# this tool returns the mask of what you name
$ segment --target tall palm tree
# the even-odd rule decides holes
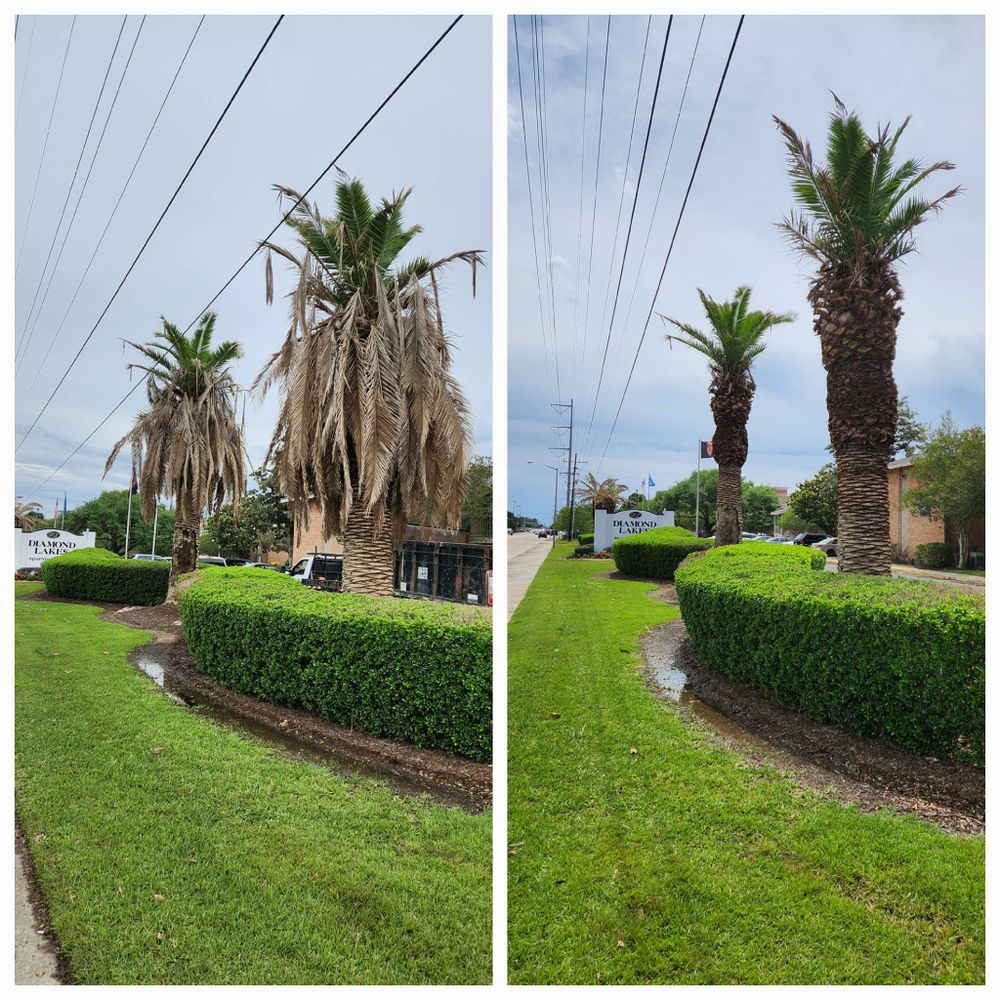
[[[373,207],[360,181],[342,175],[336,186],[337,213],[330,219],[288,188],[277,187],[281,200],[294,203],[287,224],[297,233],[297,252],[266,242],[266,298],[273,301],[271,252],[289,261],[298,279],[290,297],[290,323],[282,348],[269,359],[254,385],[263,393],[277,380],[285,391],[268,457],[274,457],[276,482],[290,501],[297,528],[308,523],[310,501],[318,504],[324,535],[341,537],[344,547],[344,590],[390,596],[393,592],[393,546],[402,542],[410,516],[457,527],[465,495],[471,434],[468,404],[451,370],[450,343],[444,332],[436,275],[446,264],[461,259],[472,266],[473,290],[480,251],[462,251],[433,262],[420,256],[400,265],[397,259],[421,227],[404,227],[402,217],[409,189]]]
[[[578,492],[578,496],[585,502],[590,502],[593,509],[601,509],[611,513],[617,508],[627,491],[627,486],[619,483],[612,477],[602,481],[597,479],[593,474],[588,472]]]
[[[752,372],[754,360],[766,349],[765,334],[775,325],[792,322],[796,315],[749,310],[750,287],[740,285],[731,301],[716,302],[699,288],[698,293],[712,329],[707,334],[690,325],[665,316],[661,318],[679,328],[686,336],[666,335],[668,343],[678,341],[703,354],[709,361],[711,405],[714,418],[713,455],[719,467],[717,494],[715,544],[719,546],[740,543],[742,527],[741,471],[748,452],[747,424],[756,387]]]
[[[28,532],[34,530],[41,518],[41,504],[35,501],[26,501],[21,497],[16,497],[14,507],[14,526]]]
[[[211,312],[205,314],[189,337],[163,318],[163,330],[149,343],[125,342],[143,355],[147,361],[128,365],[146,373],[148,409],[138,414],[132,429],[115,444],[105,466],[105,475],[124,446],[130,444],[133,455],[140,457],[138,479],[142,515],[147,521],[153,518],[160,496],[164,493],[174,498],[175,516],[168,600],[175,600],[177,576],[196,569],[202,515],[216,511],[229,499],[237,512],[245,490],[244,442],[242,428],[236,416],[237,388],[228,365],[243,355],[241,346],[233,340],[211,345],[216,318]]]
[[[917,248],[913,230],[961,190],[957,186],[931,202],[912,193],[926,178],[937,171],[954,169],[952,163],[940,161],[927,166],[912,158],[896,163],[897,146],[910,117],[893,133],[887,125],[868,136],[859,118],[834,95],[835,106],[827,132],[827,164],[815,164],[810,146],[784,121],[774,119],[786,145],[794,198],[800,207],[779,224],[795,250],[819,264],[808,293],[827,377],[827,402],[830,437],[836,459],[838,490],[838,559],[841,572],[889,574],[891,558],[887,464],[892,455],[897,419],[897,389],[892,372],[902,291],[895,264]]]

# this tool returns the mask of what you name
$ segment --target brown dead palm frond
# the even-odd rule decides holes
[[[471,415],[463,393],[451,370],[451,353],[442,318],[436,273],[457,260],[471,265],[475,291],[476,269],[484,262],[480,251],[461,251],[433,261],[418,257],[397,268],[395,261],[420,228],[401,225],[408,189],[373,208],[360,182],[342,176],[336,187],[338,213],[331,220],[302,200],[287,219],[299,239],[296,253],[271,242],[261,245],[290,263],[297,280],[289,297],[289,324],[282,347],[273,354],[255,380],[253,389],[263,395],[276,383],[282,387],[282,399],[268,457],[275,462],[276,482],[291,500],[316,499],[326,536],[340,535],[353,504],[360,503],[380,532],[391,527],[397,539],[402,537],[408,518],[420,517],[455,526],[460,519],[471,438]],[[308,504],[292,504],[298,525],[308,520]],[[298,193],[278,186],[281,201],[300,201]],[[265,273],[267,302],[274,294],[269,261]]]

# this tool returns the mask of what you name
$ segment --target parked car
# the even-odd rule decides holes
[[[760,533],[741,532],[741,541],[767,541],[767,536]]]
[[[262,568],[282,572],[284,571],[283,567],[279,564],[255,562],[253,563],[247,563],[247,566],[251,568]]]
[[[148,561],[171,561],[170,557],[147,553],[143,553],[139,554],[136,554],[131,557],[133,560]]]
[[[228,565],[226,559],[217,556],[199,555],[197,561],[199,565],[212,565],[224,567]]]
[[[814,543],[823,541],[829,536],[819,533],[804,532],[797,535],[794,539],[794,545],[812,546]]]
[[[300,580],[303,584],[319,586],[329,586],[339,589],[343,576],[343,555],[328,553],[315,553],[302,558],[292,566],[289,572],[293,579]]]
[[[507,534],[511,536],[514,532],[514,530],[512,527],[508,526],[507,530]]]
[[[823,551],[829,557],[836,557],[837,553],[836,550],[837,538],[834,536],[823,539],[822,541],[813,543],[811,547]]]
[[[536,533],[538,538],[543,538],[541,539],[548,538],[549,534],[548,530],[544,529],[539,529]]]

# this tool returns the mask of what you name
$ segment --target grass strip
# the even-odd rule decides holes
[[[651,584],[607,579],[608,563],[564,560],[571,546],[561,543],[544,563],[509,625],[509,905],[509,978],[512,983],[746,983],[765,984],[982,983],[984,978],[984,839],[951,836],[915,818],[865,813],[802,789],[773,770],[750,765],[735,753],[713,746],[699,729],[650,695],[639,671],[638,637],[644,630],[677,616],[677,609],[650,599]]]
[[[399,797],[378,782],[338,778],[321,767],[294,761],[177,706],[126,661],[130,652],[149,637],[141,631],[100,620],[93,606],[15,600],[16,804],[55,931],[75,980],[82,983],[185,984],[486,983],[491,975],[490,815],[472,815],[419,799]],[[40,588],[33,584],[15,584],[18,597]]]

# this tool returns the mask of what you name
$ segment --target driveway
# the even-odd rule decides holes
[[[528,532],[521,532],[508,536],[508,566],[507,570],[508,592],[508,621],[511,618],[519,602],[526,592],[539,567],[552,548],[552,538],[539,539],[535,534]]]

